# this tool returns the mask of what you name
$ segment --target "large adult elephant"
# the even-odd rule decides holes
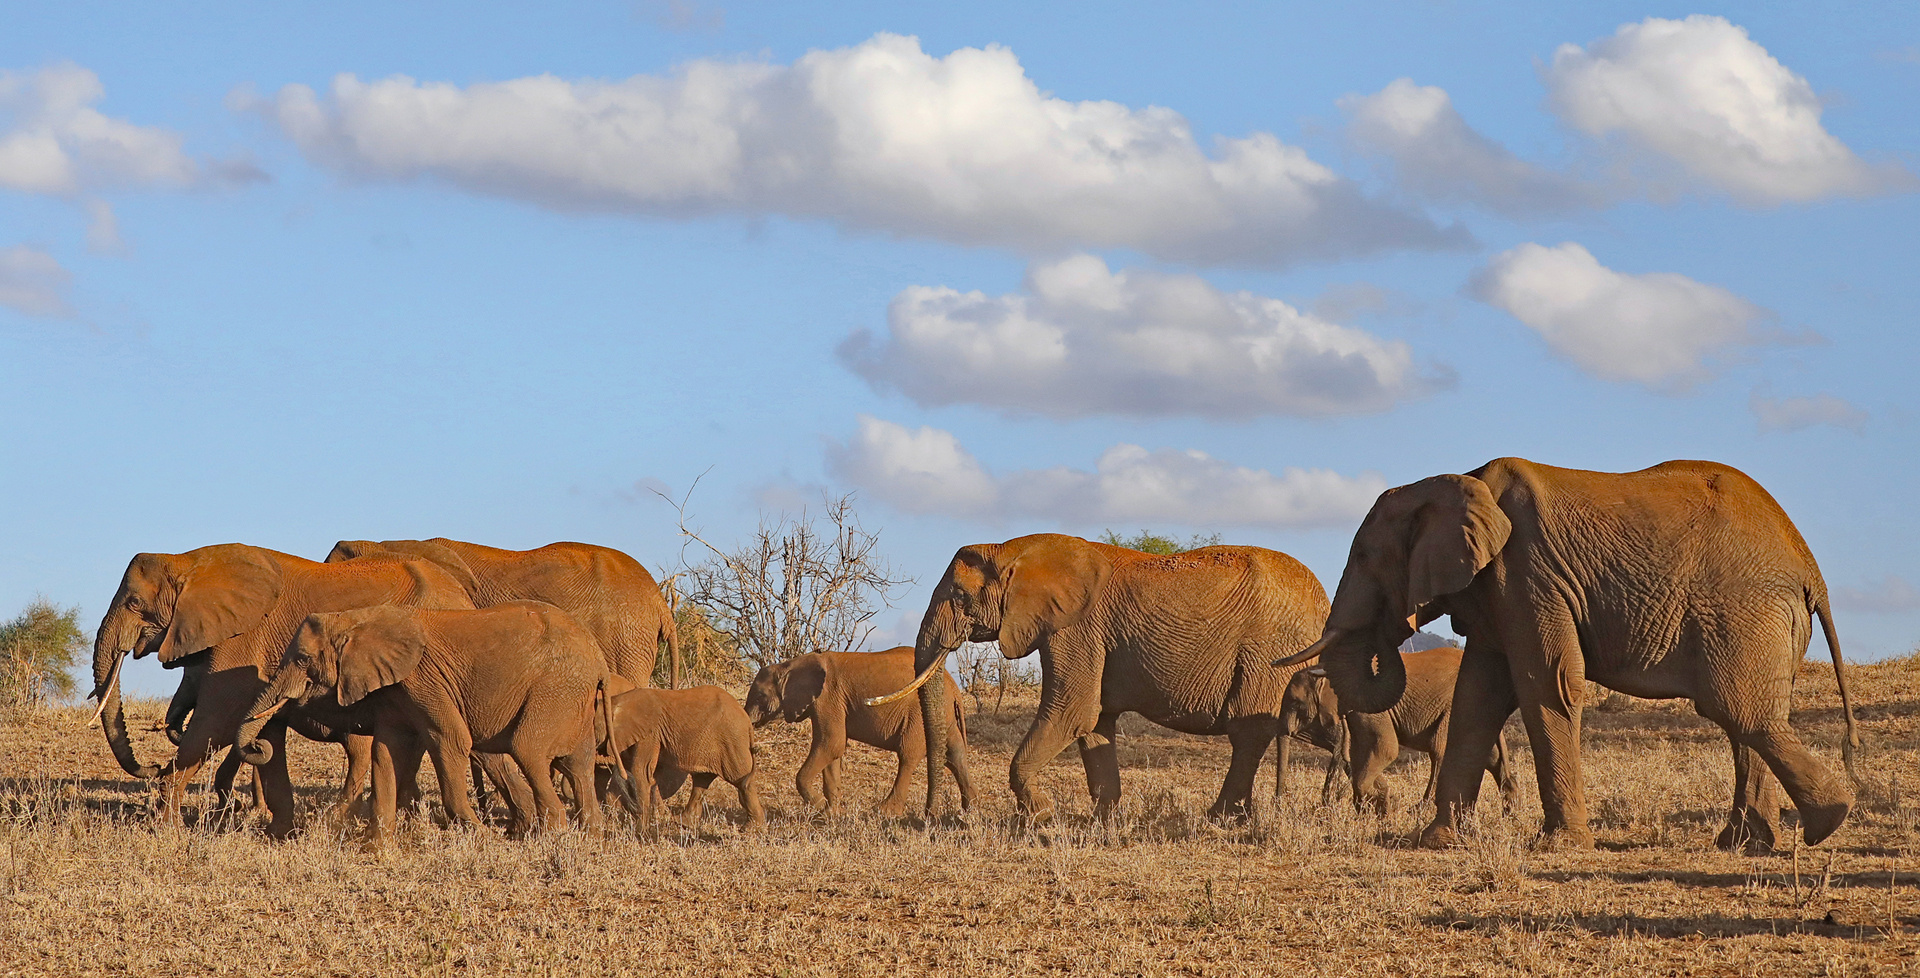
[[[1817,844],[1840,826],[1855,800],[1849,783],[1816,760],[1788,725],[1792,686],[1818,613],[1831,652],[1846,720],[1848,773],[1855,734],[1825,582],[1807,545],[1776,501],[1752,479],[1727,465],[1676,460],[1631,473],[1599,473],[1500,458],[1464,475],[1439,475],[1383,493],[1357,532],[1321,638],[1280,665],[1320,656],[1344,709],[1378,713],[1394,706],[1407,682],[1398,646],[1418,626],[1445,615],[1467,642],[1454,695],[1449,746],[1439,777],[1436,815],[1420,838],[1428,846],[1450,845],[1477,797],[1483,765],[1506,718],[1519,709],[1533,750],[1548,843],[1591,847],[1579,745],[1582,697],[1586,679],[1636,697],[1691,699],[1699,713],[1724,728],[1733,749],[1736,788],[1721,846],[1772,846],[1778,836],[1775,774],[1799,810],[1805,841]]]
[[[483,608],[509,601],[537,599],[559,607],[588,629],[600,644],[610,670],[640,686],[650,686],[660,646],[668,648],[670,687],[680,685],[680,659],[673,615],[653,576],[636,560],[618,549],[564,541],[525,551],[506,550],[444,538],[426,540],[339,541],[326,558],[331,562],[372,554],[403,554],[433,560],[462,582],[474,606]]]
[[[94,651],[95,697],[102,700],[102,721],[109,745],[124,771],[138,778],[166,777],[160,820],[176,820],[184,791],[210,753],[227,746],[304,618],[314,612],[341,611],[391,603],[442,609],[472,608],[464,586],[432,562],[390,555],[331,565],[244,544],[221,544],[178,554],[142,553],[132,559],[98,631]],[[137,659],[152,653],[168,668],[192,667],[200,673],[193,707],[172,761],[164,766],[140,763],[131,750],[118,682],[123,658],[130,653]],[[293,799],[283,745],[288,726],[314,739],[342,741],[355,732],[353,718],[320,702],[287,713],[264,731],[277,755],[258,770],[271,816],[268,832],[282,838],[293,828]]]
[[[1286,554],[1254,547],[1215,546],[1162,557],[1056,533],[959,548],[934,591],[915,644],[916,680],[898,693],[868,701],[875,706],[919,689],[928,761],[928,813],[933,814],[946,752],[947,684],[927,681],[959,644],[996,641],[1008,659],[1039,652],[1043,686],[1037,715],[1010,765],[1010,784],[1020,810],[1037,820],[1051,814],[1052,800],[1032,780],[1068,743],[1078,740],[1096,815],[1108,814],[1121,794],[1114,740],[1118,715],[1134,711],[1161,725],[1190,734],[1225,734],[1232,744],[1231,766],[1209,816],[1238,816],[1249,812],[1255,772],[1276,728],[1282,695],[1292,670],[1274,669],[1268,650],[1292,648],[1318,635],[1329,606],[1324,590],[1310,571]]]

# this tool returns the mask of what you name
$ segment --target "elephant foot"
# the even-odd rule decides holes
[[[277,841],[287,841],[295,837],[298,833],[296,827],[289,821],[284,823],[277,821],[273,821],[266,826],[265,833],[270,840]]]
[[[1428,826],[1419,836],[1418,843],[1421,847],[1431,849],[1447,849],[1460,845],[1457,829],[1452,825],[1437,821]]]
[[[1767,855],[1777,851],[1777,841],[1779,837],[1779,827],[1754,809],[1731,815],[1728,823],[1716,837],[1715,846],[1721,850],[1742,852],[1748,855]]]
[[[1533,847],[1536,851],[1550,852],[1591,850],[1595,848],[1595,840],[1589,829],[1583,828],[1563,827],[1544,829],[1534,842]]]
[[[1207,819],[1211,822],[1227,825],[1245,825],[1253,819],[1253,808],[1249,801],[1243,799],[1228,803],[1217,802],[1207,811]]]
[[[1852,807],[1851,797],[1828,804],[1810,805],[1799,809],[1804,842],[1809,845],[1817,844],[1830,836],[1844,822]]]

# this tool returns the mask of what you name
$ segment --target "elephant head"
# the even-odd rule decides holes
[[[1357,531],[1320,640],[1275,665],[1293,665],[1319,656],[1345,711],[1382,713],[1395,705],[1405,690],[1406,671],[1397,647],[1421,625],[1445,613],[1443,598],[1465,590],[1505,545],[1513,527],[1484,482],[1466,475],[1439,475],[1383,493]]]
[[[284,705],[303,706],[331,693],[341,707],[351,707],[378,689],[400,682],[412,674],[426,650],[427,638],[416,616],[389,604],[349,611],[311,614],[302,622],[267,687],[251,707],[235,738],[236,748],[247,763],[263,764],[272,758],[272,746],[259,735],[265,726]]]
[[[792,724],[807,718],[825,685],[829,661],[817,652],[763,667],[752,680],[745,703],[745,710],[754,727],[760,728],[780,718]]]
[[[116,759],[131,776],[150,778],[161,772],[158,766],[139,764],[132,753],[119,696],[119,674],[124,657],[156,655],[164,666],[181,667],[187,658],[259,626],[278,601],[282,585],[280,567],[269,555],[252,547],[232,544],[201,548],[184,554],[138,554],[132,559],[96,634],[94,657],[95,686],[90,696],[101,699],[102,724]]]
[[[1339,737],[1340,712],[1337,698],[1328,680],[1324,668],[1316,667],[1294,674],[1283,695],[1280,714],[1282,736],[1296,736],[1324,749],[1332,750]]]
[[[927,682],[952,651],[964,643],[997,641],[1004,657],[1016,660],[1038,649],[1057,632],[1081,622],[1111,574],[1112,563],[1099,544],[1061,534],[1035,534],[1002,543],[967,546],[957,551],[934,591],[915,643],[916,679],[901,691],[869,700],[868,705],[882,705],[918,689],[928,754],[928,813],[933,811],[945,758],[945,724],[951,710],[945,702],[945,683]]]

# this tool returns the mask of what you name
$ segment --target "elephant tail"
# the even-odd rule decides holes
[[[1855,725],[1855,720],[1847,687],[1843,659],[1834,624],[1828,595],[1825,588],[1821,588],[1810,596],[1812,611],[1819,616],[1835,673],[1836,684],[1841,702],[1846,734],[1842,747],[1843,764],[1850,779],[1857,784],[1860,780],[1855,767],[1855,753],[1860,744]]]
[[[637,810],[638,804],[637,796],[620,758],[618,749],[614,743],[615,727],[611,701],[613,697],[607,673],[603,672],[598,682],[595,693],[595,706],[600,715],[598,719],[606,732],[604,742],[595,745],[596,763],[609,764],[611,784],[627,804]],[[600,750],[604,747],[606,754],[600,756]]]

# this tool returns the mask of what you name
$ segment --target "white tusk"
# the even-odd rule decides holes
[[[926,683],[937,670],[941,668],[949,652],[944,650],[938,657],[907,686],[900,690],[890,694],[865,699],[865,705],[872,707],[882,706],[900,699],[913,692]]]
[[[124,653],[116,656],[104,686],[99,705],[86,727],[91,728],[98,725],[108,702],[113,693],[124,657]]]
[[[1343,633],[1341,629],[1328,627],[1320,639],[1301,651],[1273,662],[1273,667],[1288,667],[1298,665],[1319,656],[1329,644],[1338,639]]]

